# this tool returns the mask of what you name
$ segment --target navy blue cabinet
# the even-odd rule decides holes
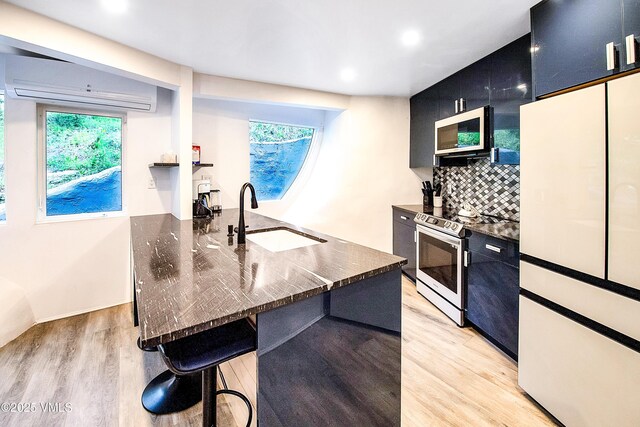
[[[519,112],[520,106],[532,100],[531,59],[530,47],[531,43],[530,33],[522,37],[412,97],[410,101],[411,117],[410,126],[410,168],[434,166],[433,159],[435,140],[435,121],[455,115],[455,101],[464,98],[466,102],[466,111],[489,105],[493,107],[493,115],[494,131],[492,144],[499,149],[496,163],[505,164],[519,164]]]
[[[408,263],[402,267],[402,271],[412,280],[415,282],[416,278],[416,262],[417,258],[415,237],[416,225],[414,221],[415,213],[410,214],[397,208],[393,208],[393,254],[406,258]]]
[[[609,76],[621,71],[624,55],[622,15],[623,1],[633,8],[635,1],[619,0],[546,0],[534,6],[531,10],[534,87],[536,97]],[[616,64],[612,69],[608,69],[606,45],[610,43],[614,43]]]
[[[491,87],[490,78],[491,74],[492,54],[480,60],[458,72],[457,77],[459,81],[460,91],[460,97],[465,99],[466,104],[466,111],[471,110],[489,105],[491,100]]]
[[[518,244],[484,235],[473,231],[468,240],[468,251],[467,290],[465,308],[465,317],[474,327],[511,357],[517,360],[518,346],[518,299],[519,291]]]
[[[490,88],[491,98],[490,103],[493,108],[493,145],[497,150],[496,163],[505,164],[520,164],[520,106],[532,101],[531,47],[531,40],[530,35],[526,35],[497,51],[490,56],[491,61]]]
[[[439,101],[438,120],[456,115],[455,106],[455,102],[461,97],[460,86],[460,75],[457,73],[439,82],[436,86],[438,91]]]
[[[622,5],[623,33],[622,31],[623,42],[625,42],[625,54],[622,55],[623,61],[622,66],[623,70],[630,70],[640,67],[640,51],[639,47],[640,35],[640,0],[623,0]],[[626,38],[631,35],[634,35],[635,62],[627,65],[626,46]]]
[[[434,124],[438,119],[439,100],[438,87],[433,87],[413,96],[410,100],[410,167],[413,168],[433,165],[433,156],[435,152],[435,133]]]

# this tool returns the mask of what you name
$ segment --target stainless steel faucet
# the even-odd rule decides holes
[[[239,218],[237,243],[242,244],[246,243],[246,238],[244,215],[244,197],[245,191],[247,187],[251,190],[251,208],[254,209],[258,208],[258,203],[256,197],[255,190],[253,186],[250,182],[246,182],[242,187],[240,191]]]

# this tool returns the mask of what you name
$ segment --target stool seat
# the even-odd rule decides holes
[[[254,329],[247,319],[241,319],[197,334],[160,345],[158,347],[170,370],[180,375],[196,373],[218,365],[239,356],[256,350],[256,334]]]
[[[202,392],[203,412],[202,423],[203,427],[216,427],[216,395],[224,393],[236,396],[244,401],[248,409],[248,416],[247,427],[252,423],[252,409],[251,404],[247,397],[236,391],[226,389],[217,391],[216,380],[218,365],[234,358],[250,352],[256,350],[256,331],[247,319],[241,319],[194,335],[158,345],[158,349],[169,369],[177,375],[187,375],[202,372]]]

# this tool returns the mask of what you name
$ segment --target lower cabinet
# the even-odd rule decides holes
[[[520,331],[521,335],[520,350],[521,355],[518,366],[518,384],[532,397],[566,426],[594,427],[598,426],[637,427],[640,423],[640,353],[605,336],[527,298],[520,296]]]
[[[519,289],[518,244],[473,232],[469,238],[468,255],[466,306],[466,319],[471,323],[485,336],[515,360],[517,360],[518,348],[518,301]]]
[[[416,278],[416,246],[415,237],[416,225],[413,219],[416,214],[410,214],[398,209],[394,208],[393,213],[393,254],[402,257],[407,258],[408,263],[402,267],[404,273],[415,282]]]

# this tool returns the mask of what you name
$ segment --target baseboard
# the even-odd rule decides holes
[[[38,319],[36,319],[35,324],[44,323],[61,319],[65,318],[88,313],[125,304],[133,302],[131,298],[127,298],[126,300],[112,304],[106,305],[95,306],[90,308],[84,309],[79,310],[59,315]]]

